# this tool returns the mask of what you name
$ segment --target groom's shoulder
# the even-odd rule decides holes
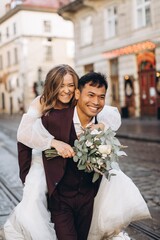
[[[111,112],[115,113],[120,114],[118,108],[114,106],[107,105],[106,104],[102,110],[104,112],[106,112],[113,113]]]
[[[121,115],[117,107],[106,105],[105,105],[102,110],[98,115],[99,117],[103,117],[108,118],[106,117],[110,118],[113,117],[113,118],[121,120],[119,119],[121,119]]]

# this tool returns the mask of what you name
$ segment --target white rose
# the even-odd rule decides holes
[[[99,166],[103,165],[103,160],[102,159],[98,159],[97,162],[97,163]]]
[[[96,129],[93,130],[89,133],[92,135],[96,135],[102,132],[100,131],[99,131]]]
[[[95,137],[94,140],[95,141],[99,140],[99,138],[97,137]]]
[[[93,146],[92,145],[92,141],[91,143],[88,139],[86,142],[86,146],[89,147]]]
[[[107,144],[109,145],[100,145],[98,148],[99,152],[102,154],[107,154],[107,155],[111,153],[111,149],[112,149],[111,145]]]

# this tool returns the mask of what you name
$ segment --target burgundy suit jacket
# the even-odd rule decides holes
[[[45,128],[54,136],[56,140],[59,140],[64,142],[69,143],[70,139],[71,128],[73,123],[73,118],[74,108],[65,108],[67,109],[59,110],[54,110],[54,109],[50,112],[48,116],[43,116],[42,118],[42,122]],[[43,152],[43,161],[48,189],[49,197],[53,193],[58,183],[59,183],[63,176],[65,172],[66,164],[67,159],[63,158],[59,156],[54,158],[50,160],[47,160]]]
[[[74,108],[68,108],[61,110],[57,110],[53,109],[48,115],[42,117],[42,122],[45,128],[54,136],[55,136],[55,139],[60,140],[69,144],[71,127],[73,123],[73,118]],[[54,158],[50,160],[47,160],[44,154],[45,153],[42,153],[44,166],[46,177],[47,184],[48,188],[49,196],[53,193],[57,185],[64,175],[66,164],[67,159],[65,159],[59,156]],[[26,175],[27,175],[30,168],[32,155],[32,149],[19,142],[18,143],[18,158],[20,170],[20,177],[23,183],[24,182],[25,182]]]
[[[24,184],[26,176],[28,173],[31,165],[32,155],[32,149],[28,147],[20,142],[17,143],[18,154],[19,170],[19,174],[21,179]]]

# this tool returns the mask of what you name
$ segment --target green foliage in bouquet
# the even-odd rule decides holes
[[[86,128],[83,133],[81,133],[78,139],[74,141],[74,146],[73,148],[76,154],[73,158],[74,161],[77,162],[77,166],[79,170],[83,170],[86,172],[94,172],[93,178],[92,181],[95,182],[99,177],[99,176],[104,174],[108,180],[113,175],[108,172],[112,169],[119,169],[119,164],[118,164],[120,155],[121,156],[125,155],[127,154],[123,151],[120,150],[125,147],[123,146],[122,146],[117,138],[115,137],[116,133],[110,128],[109,128],[105,131],[95,129],[93,130],[88,129],[90,128]],[[48,159],[55,158],[53,157],[59,156],[58,155],[55,149],[45,150],[45,154]]]

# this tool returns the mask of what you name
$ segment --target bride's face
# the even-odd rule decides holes
[[[63,80],[63,82],[59,91],[56,104],[56,107],[61,108],[67,107],[73,97],[75,93],[75,87],[74,80],[72,76],[73,75],[71,75],[67,73],[64,77]]]

